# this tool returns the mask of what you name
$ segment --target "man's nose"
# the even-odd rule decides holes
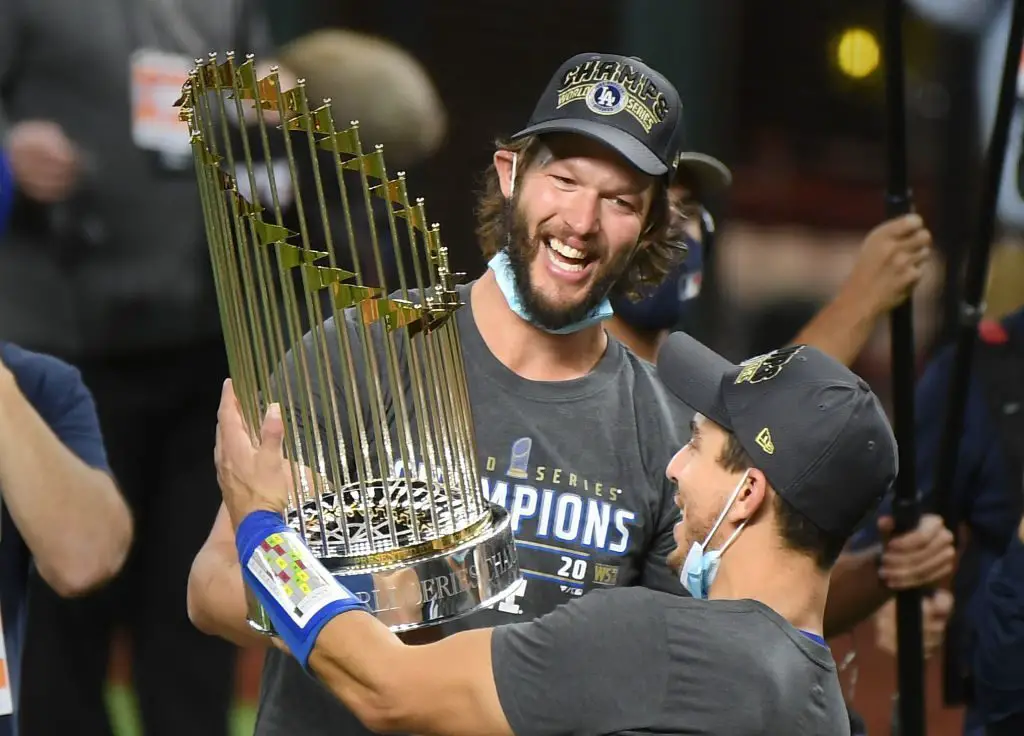
[[[564,220],[576,236],[585,237],[594,234],[600,227],[599,200],[595,193],[584,190],[575,192],[566,204],[566,209],[564,215]]]

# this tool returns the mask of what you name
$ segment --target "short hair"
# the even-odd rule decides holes
[[[833,567],[846,544],[845,537],[823,531],[815,525],[803,514],[776,492],[773,496],[773,509],[780,536],[786,548],[812,557],[820,570],[827,573]],[[756,466],[754,461],[743,447],[734,433],[726,430],[726,441],[718,460],[719,465],[729,472],[742,472]]]
[[[636,300],[646,297],[656,289],[685,256],[684,219],[670,204],[667,183],[656,184],[654,196],[640,238],[643,247],[637,252],[625,274],[612,288],[611,292]],[[477,221],[476,233],[483,257],[488,260],[505,247],[506,227],[506,198],[502,192],[496,168],[493,163],[484,171],[483,186],[478,196],[475,212]],[[533,166],[545,162],[549,151],[538,136],[527,136],[513,141],[499,140],[495,142],[496,149],[516,153],[518,157],[516,172],[517,181]]]

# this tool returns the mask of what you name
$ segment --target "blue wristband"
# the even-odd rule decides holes
[[[285,524],[279,515],[268,511],[255,511],[242,520],[236,532],[236,544],[244,579],[267,613],[277,633],[303,668],[308,669],[308,660],[321,629],[337,615],[353,610],[367,610],[365,605],[330,574],[305,545],[297,533]]]

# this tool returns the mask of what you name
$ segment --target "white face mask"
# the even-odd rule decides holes
[[[719,550],[705,551],[708,545],[737,498],[749,475],[749,468],[741,478],[703,543],[693,543],[679,574],[679,580],[694,598],[705,599],[718,571],[721,555],[733,542],[746,525],[746,521],[742,522]]]

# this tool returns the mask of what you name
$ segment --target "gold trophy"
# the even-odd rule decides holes
[[[521,577],[508,512],[484,498],[455,311],[463,307],[437,224],[428,224],[422,199],[410,200],[403,173],[389,180],[380,146],[364,153],[355,121],[338,130],[328,100],[311,110],[302,80],[294,89],[282,90],[276,69],[259,79],[251,54],[238,64],[232,53],[196,61],[177,104],[189,128],[231,376],[254,442],[266,405],[281,403],[293,481],[287,520],[331,573],[396,632],[439,624],[491,605],[510,594]],[[249,598],[249,622],[257,631],[273,634],[271,623],[253,596]],[[331,221],[327,196],[331,178],[337,184],[343,226]],[[293,192],[297,233],[285,226],[281,191]],[[386,247],[395,249],[398,284],[383,284]],[[300,185],[300,170],[316,182],[312,199]],[[336,248],[332,229],[344,229],[344,244]],[[357,245],[356,222],[362,222],[366,242]],[[276,165],[271,153],[282,148],[285,155]],[[323,233],[314,241],[316,217]],[[285,581],[301,589],[302,579]],[[388,223],[379,233],[374,220]]]

